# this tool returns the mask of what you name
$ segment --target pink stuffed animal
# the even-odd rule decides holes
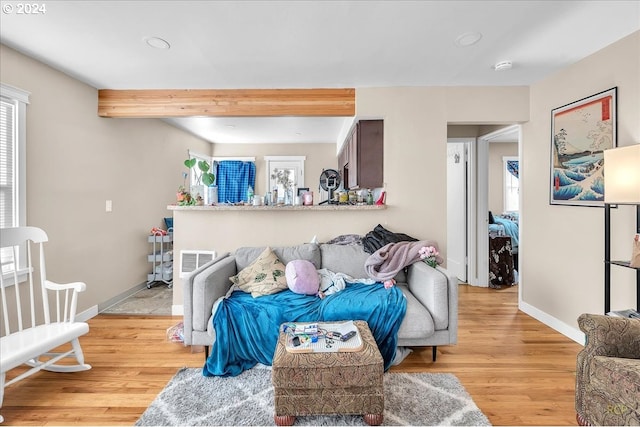
[[[286,264],[285,275],[288,287],[292,292],[307,295],[317,295],[319,291],[319,277],[315,267],[310,261],[304,260],[293,260]]]

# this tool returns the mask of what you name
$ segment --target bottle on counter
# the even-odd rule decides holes
[[[369,205],[373,205],[374,203],[372,190],[370,188],[367,193],[366,200],[366,204]]]
[[[254,193],[253,189],[251,185],[249,185],[247,191],[247,202],[250,204],[254,203],[253,202]]]
[[[357,196],[356,191],[352,190],[351,189],[348,193],[348,200],[349,204],[356,204],[357,200]]]

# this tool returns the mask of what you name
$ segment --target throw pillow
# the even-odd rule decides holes
[[[309,260],[291,260],[286,266],[285,275],[287,284],[290,290],[295,293],[307,295],[314,295],[318,294],[319,288],[319,277],[315,267]]]
[[[240,271],[237,275],[230,277],[231,282],[244,291],[251,294],[254,298],[279,292],[287,288],[287,284],[285,276],[285,266],[278,258],[271,248],[267,247],[258,257],[255,261]]]

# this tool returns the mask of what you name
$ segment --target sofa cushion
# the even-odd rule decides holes
[[[336,273],[343,273],[348,275],[355,279],[368,278],[364,268],[364,264],[369,255],[363,249],[361,245],[345,245],[321,244],[320,249],[322,256],[322,267]]]
[[[407,301],[407,307],[404,319],[398,331],[398,337],[404,339],[415,339],[426,338],[434,334],[435,330],[434,322],[430,313],[413,295],[409,290],[406,283],[397,283],[396,285],[403,293]]]
[[[273,251],[268,246],[253,262],[243,269],[236,275],[230,277],[231,282],[245,292],[250,293],[254,298],[279,292],[287,288],[287,283],[285,275],[285,266]]]
[[[356,279],[369,278],[363,265],[370,255],[364,250],[362,245],[355,244],[351,245],[329,244],[320,244],[320,249],[322,256],[322,268],[326,268],[331,271],[337,273],[344,273]],[[401,283],[405,283],[407,279],[405,269],[399,271],[395,278],[396,282]]]
[[[320,250],[317,244],[311,243],[308,243],[299,245],[286,247],[273,247],[272,250],[285,265],[292,260],[303,259],[312,262],[317,269],[321,268],[321,257]],[[264,251],[265,247],[242,247],[235,251],[235,258],[238,271],[244,269],[251,263]]]

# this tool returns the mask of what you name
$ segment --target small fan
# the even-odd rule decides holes
[[[333,191],[340,187],[341,179],[340,175],[337,170],[331,169],[325,169],[321,174],[319,182],[322,189],[328,192],[328,199],[324,201],[320,202],[320,204],[328,203],[332,203],[333,197]]]

